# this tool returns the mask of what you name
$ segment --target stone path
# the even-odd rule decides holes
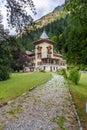
[[[79,130],[75,115],[72,107],[71,102],[69,95],[68,87],[67,86],[64,82],[64,80],[62,76],[60,76],[53,74],[53,78],[48,82],[44,84],[39,86],[26,94],[24,94],[20,97],[19,97],[15,100],[9,103],[10,104],[1,108],[0,109],[0,130]]]

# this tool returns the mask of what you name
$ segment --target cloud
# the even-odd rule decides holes
[[[44,15],[45,15],[50,12],[54,10],[53,9],[59,5],[61,5],[65,3],[65,0],[34,0],[35,8],[36,6],[37,15],[35,16],[33,16],[35,20],[43,16]]]

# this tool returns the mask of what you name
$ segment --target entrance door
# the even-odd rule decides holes
[[[46,69],[44,65],[44,71]]]
[[[50,71],[52,71],[52,66],[50,66]]]

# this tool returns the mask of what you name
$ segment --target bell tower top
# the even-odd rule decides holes
[[[40,37],[40,39],[49,39],[48,35],[46,34],[45,30],[44,30]]]

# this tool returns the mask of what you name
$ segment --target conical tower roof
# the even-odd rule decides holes
[[[42,39],[49,39],[48,35],[46,34],[45,30],[44,30],[40,37]]]
[[[45,31],[45,29],[41,35],[39,40],[32,43],[36,45],[37,44],[44,43],[45,42],[51,44],[55,44],[55,42],[51,41]]]

